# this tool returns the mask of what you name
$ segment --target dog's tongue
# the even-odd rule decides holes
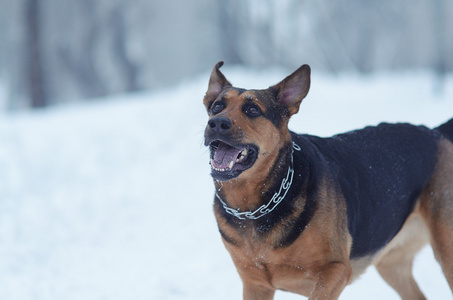
[[[228,145],[229,144],[221,143],[218,146],[217,150],[215,152],[213,159],[213,165],[215,168],[222,169],[230,168],[230,166],[231,162],[235,162],[239,154],[242,150],[241,149],[237,149]]]

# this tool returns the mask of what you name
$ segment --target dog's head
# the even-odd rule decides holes
[[[219,61],[212,71],[207,92],[204,98],[204,103],[209,115],[209,120],[205,130],[205,145],[210,147],[212,176],[217,180],[224,181],[239,177],[252,176],[265,173],[275,161],[281,148],[290,140],[288,125],[289,118],[298,112],[300,104],[309,91],[310,81],[310,68],[307,64],[302,66],[279,83],[264,90],[247,90],[234,87],[218,69],[224,64]]]

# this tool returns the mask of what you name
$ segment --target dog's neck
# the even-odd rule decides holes
[[[300,151],[300,147],[293,142],[281,149],[281,155],[277,155],[279,159],[275,162],[271,172],[264,179],[255,178],[255,180],[231,180],[227,182],[216,182],[216,197],[220,203],[225,212],[241,220],[247,219],[256,220],[273,211],[285,198],[292,185],[295,171],[293,159],[294,151]]]

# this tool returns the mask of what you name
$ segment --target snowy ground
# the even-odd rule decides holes
[[[208,154],[201,141],[206,117],[201,101],[209,79],[206,74],[191,81],[161,92],[131,95],[90,104],[60,107],[38,112],[26,112],[0,116],[0,299],[97,299],[187,299],[192,300],[215,299],[241,299],[240,280],[218,234],[212,211],[212,183],[209,175]],[[385,121],[404,121],[435,126],[453,117],[453,77],[446,81],[444,95],[436,98],[432,92],[432,78],[426,74],[392,75],[364,78],[351,76],[332,78],[314,74],[311,92],[289,126],[294,130],[324,136]],[[451,294],[430,249],[426,247],[416,259],[415,276],[429,299],[452,299]],[[340,299],[398,299],[397,295],[380,279],[373,267],[345,291]],[[231,68],[223,68],[227,77],[239,87],[262,88],[277,82],[288,74],[274,70],[257,73]],[[279,291],[276,300],[303,298]]]

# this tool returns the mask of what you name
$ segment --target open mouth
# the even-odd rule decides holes
[[[216,179],[223,181],[238,177],[242,172],[250,168],[255,162],[257,158],[258,151],[256,147],[251,145],[241,146],[232,146],[222,141],[216,140],[209,144],[211,152],[211,165],[212,171],[211,175]]]

